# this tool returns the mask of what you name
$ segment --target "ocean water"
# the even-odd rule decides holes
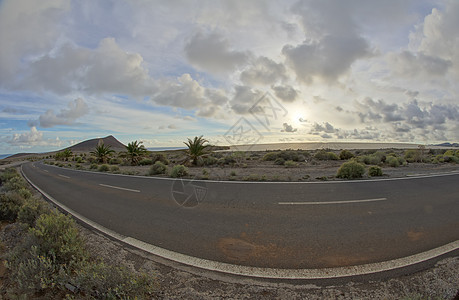
[[[150,151],[161,151],[176,150],[187,149],[184,147],[152,147],[150,148],[146,148]]]
[[[3,159],[8,157],[12,155],[13,154],[0,154],[0,159]]]
[[[340,150],[345,149],[349,150],[358,149],[389,149],[393,148],[398,149],[417,149],[420,144],[399,143],[370,143],[348,142],[307,142],[303,143],[284,143],[264,144],[244,145],[240,145],[230,146],[230,151],[264,151],[285,150],[289,149],[298,150],[316,150],[321,149]],[[432,146],[426,146],[426,148],[436,148],[438,147]]]

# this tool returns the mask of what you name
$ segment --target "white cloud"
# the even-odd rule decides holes
[[[74,123],[77,119],[83,116],[89,112],[88,106],[84,100],[79,98],[68,104],[69,109],[63,109],[56,115],[53,110],[47,110],[44,114],[40,115],[38,120],[41,127],[47,128],[59,125],[70,125]]]
[[[263,56],[257,58],[256,61],[241,73],[240,78],[243,83],[247,85],[269,85],[277,83],[279,81],[287,79],[285,66],[281,63],[277,63],[271,59]]]
[[[3,138],[3,141],[14,147],[18,147],[23,149],[26,148],[37,147],[35,146],[42,147],[57,147],[62,145],[62,143],[58,137],[55,139],[44,139],[43,132],[37,131],[36,127],[32,127],[29,132],[19,133],[14,133],[11,137],[7,137]]]
[[[93,50],[81,47],[77,47],[67,44],[54,52],[43,57],[32,63],[25,79],[22,87],[34,90],[47,90],[61,94],[65,94],[75,91],[79,91],[91,94],[111,93],[128,95],[135,98],[142,98],[151,94],[155,89],[155,83],[143,66],[143,58],[138,54],[128,53],[122,50],[113,38],[105,38],[100,42],[99,47]]]

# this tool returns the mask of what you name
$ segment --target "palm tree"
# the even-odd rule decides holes
[[[129,142],[127,146],[126,147],[128,155],[131,159],[131,164],[133,165],[137,165],[141,157],[147,154],[147,150],[143,144],[142,146],[142,142],[139,142],[135,141],[130,143]]]
[[[184,143],[188,148],[186,151],[188,156],[189,156],[192,161],[192,164],[197,165],[199,160],[203,155],[207,154],[207,149],[210,145],[205,145],[203,144],[208,143],[208,140],[204,139],[202,135],[200,137],[196,137],[192,140],[188,138],[188,142],[184,142]]]
[[[108,157],[113,153],[115,152],[115,151],[111,149],[110,150],[111,146],[105,146],[103,142],[101,143],[100,143],[96,146],[95,151],[90,152],[98,158],[99,162],[103,163],[107,161]]]

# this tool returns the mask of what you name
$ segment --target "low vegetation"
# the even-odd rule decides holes
[[[160,161],[156,161],[154,165],[152,166],[151,167],[148,174],[150,175],[154,175],[165,174],[167,170],[167,166],[163,163]]]
[[[351,179],[362,178],[365,173],[365,166],[362,164],[354,160],[351,160],[351,161],[343,163],[339,169],[338,168],[337,177],[340,178]]]
[[[113,299],[139,299],[152,298],[156,285],[154,281],[145,274],[135,274],[124,267],[108,265],[96,258],[92,257],[86,248],[73,219],[49,207],[47,203],[22,190],[28,190],[28,186],[15,169],[8,169],[0,173],[1,184],[0,191],[0,221],[19,222],[24,236],[19,244],[7,253],[5,265],[8,271],[3,278],[3,287],[7,299]]]
[[[188,175],[188,168],[183,165],[176,165],[172,168],[170,176],[173,178],[180,178],[185,176]]]

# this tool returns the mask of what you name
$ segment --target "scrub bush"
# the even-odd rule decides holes
[[[337,173],[337,177],[340,178],[354,179],[363,177],[363,176],[365,172],[365,167],[364,165],[353,160],[353,161],[346,162],[342,164]]]

